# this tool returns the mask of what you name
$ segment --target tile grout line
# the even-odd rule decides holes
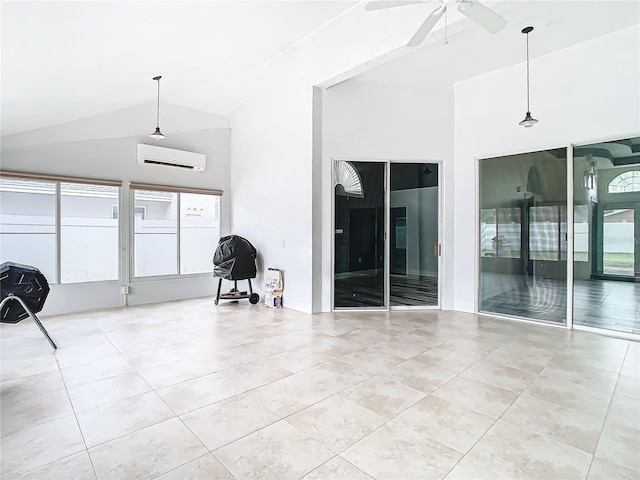
[[[463,455],[456,463],[447,473],[443,478],[447,479],[446,478],[457,466],[473,449],[487,434],[497,423],[522,395],[529,387],[538,377],[544,368],[539,372],[537,372],[535,377],[528,383],[526,388],[521,392],[517,396],[509,405],[495,420],[485,431]],[[547,366],[553,359],[558,353],[557,352],[554,355],[546,364]],[[471,366],[464,370],[461,374],[465,372],[471,368]],[[485,359],[488,356],[494,352],[491,352],[481,360]],[[516,336],[512,336],[512,340],[513,338]]]
[[[589,467],[586,478],[588,478],[595,459],[599,444],[602,437],[602,434],[606,426],[607,420],[615,394],[620,379],[622,368],[623,368],[630,349],[630,342],[628,342],[627,347],[624,358],[621,365],[616,378],[616,383],[612,392],[607,411],[603,420],[602,427],[598,436],[598,440],[595,447]]]
[[[276,420],[265,425],[242,436],[228,442],[220,446],[215,449],[216,450],[223,448],[233,443],[249,436],[281,421],[286,421],[286,419],[302,411],[326,400],[331,397],[356,386],[374,377],[377,374],[370,374],[372,375],[356,383],[346,387],[319,400],[313,403],[291,413],[285,416],[282,416],[272,410],[267,406],[262,403],[259,404],[279,418]],[[199,409],[192,410],[192,412],[200,409],[205,408],[233,397],[238,395],[242,395],[278,381],[283,379],[279,379],[269,383],[255,387],[251,389],[226,398],[198,408]],[[290,425],[298,431],[322,447],[335,454],[331,457],[327,462],[333,458],[334,458],[340,454],[336,453],[326,447],[305,433],[300,431],[294,426],[287,422]],[[177,416],[182,422],[189,431],[202,443],[202,442],[192,430],[186,425],[181,417]],[[223,466],[225,465],[215,456],[215,452],[207,448],[206,445],[203,445]],[[340,360],[333,356],[332,359],[325,362],[320,363],[319,365],[332,361]],[[316,365],[303,370],[301,371],[307,371],[318,366]],[[301,372],[297,372],[289,376],[293,376]],[[348,365],[354,368],[358,368],[349,364]],[[309,473],[308,471],[305,475]],[[187,413],[192,413],[190,412],[186,412]]]
[[[501,347],[498,347],[493,350],[477,360],[468,367],[441,385],[431,392],[426,394],[421,398],[412,404],[408,406],[404,409],[400,411],[395,415],[387,420],[382,424],[377,427],[355,442],[341,450],[340,452],[336,453],[334,457],[338,456],[344,460],[349,461],[340,455],[349,448],[368,437],[381,428],[387,424],[392,421],[404,412],[413,407],[426,398],[430,396],[435,392],[457,378],[472,367],[474,365],[479,362],[483,360],[494,352]],[[359,382],[351,386],[345,388],[330,396],[337,395],[366,381],[374,377],[390,370],[395,367],[390,367],[375,374],[370,377]],[[285,419],[320,402],[326,400],[325,398],[309,406],[303,408],[287,416],[282,418],[281,420]],[[410,361],[421,354],[438,347],[429,345],[427,350],[408,359],[400,363],[405,363],[406,361]],[[502,415],[502,413],[492,424],[478,440],[479,441],[498,420]],[[493,387],[501,388],[503,387],[499,387],[477,380],[478,382],[486,384]],[[520,394],[518,394],[518,398],[517,396],[510,405],[505,411],[519,398]],[[460,460],[456,464],[452,469],[467,455],[464,453]],[[441,343],[446,343],[448,341],[456,339],[453,338]],[[440,444],[436,439],[430,439],[433,441]],[[360,405],[361,407],[371,411],[367,408]],[[362,471],[366,474],[369,475],[366,471]],[[468,450],[470,451],[473,446]],[[467,340],[470,341],[475,341],[473,340]],[[450,473],[451,469],[447,474]],[[457,453],[462,453],[461,451]],[[469,410],[476,411],[471,409]],[[355,402],[358,406],[357,402]],[[504,389],[507,390],[509,389]],[[420,392],[423,393],[425,392]],[[326,397],[329,398],[331,397]],[[377,412],[372,412],[375,413]],[[300,432],[303,433],[305,432]],[[447,447],[450,448],[452,447]]]
[[[65,387],[65,391],[74,415],[75,420],[83,442],[87,456],[88,457],[96,479],[98,479],[98,477],[96,469],[90,454],[88,446],[78,418],[78,414],[69,394],[69,388],[67,384],[66,380],[62,372],[62,368],[58,359],[56,353],[57,353],[57,349],[54,353],[59,372]]]
[[[480,361],[484,358],[494,352],[489,352],[483,357],[478,360],[461,372],[450,379],[439,387],[427,394],[426,394],[421,398],[415,402],[403,409],[380,425],[352,444],[346,447],[335,455],[338,456],[344,460],[348,462],[341,454],[349,448],[368,437],[392,421],[404,412],[413,407],[426,398],[430,396],[435,392],[453,380],[473,366],[476,363]],[[376,374],[374,374],[370,377],[342,390],[333,395],[336,395],[356,386],[376,376],[394,368],[395,367],[391,367]],[[432,349],[438,347],[429,346],[429,350],[425,350],[425,352]],[[439,444],[444,445],[434,439],[429,439]],[[463,458],[467,454],[463,454],[463,456],[456,464]],[[362,470],[361,471],[370,476],[366,471]],[[360,405],[361,407],[371,411],[371,410],[367,408]],[[422,354],[418,354],[411,358],[414,358]],[[412,359],[406,359],[405,362],[410,360]],[[358,405],[357,402],[353,402]],[[360,469],[356,465],[356,468]],[[420,390],[414,389],[418,391]],[[442,342],[445,343],[447,342]],[[425,392],[420,392],[423,393]],[[315,402],[318,403],[320,402]],[[309,407],[304,407],[307,408]],[[375,413],[377,412],[372,412]],[[454,450],[456,449],[451,449]],[[458,452],[461,453],[463,452]],[[374,478],[376,477],[371,477]]]

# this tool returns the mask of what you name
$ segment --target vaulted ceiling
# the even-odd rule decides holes
[[[127,110],[145,104],[146,112],[155,107],[156,84],[151,77],[161,74],[161,101],[170,108],[183,108],[219,116],[230,116],[250,82],[259,82],[261,73],[271,60],[348,11],[355,23],[369,15],[384,15],[389,26],[404,20],[408,26],[407,41],[424,18],[438,5],[437,1],[376,12],[365,12],[366,1],[238,1],[56,1],[1,1],[2,53],[2,136],[119,111],[122,118],[128,118]],[[452,82],[522,62],[524,54],[521,28],[529,24],[537,27],[530,40],[533,58],[640,22],[640,2],[636,0],[609,0],[505,1],[485,0],[509,21],[508,27],[497,35],[489,35],[468,20],[454,14],[448,18],[446,42],[444,24],[440,23],[420,48],[403,50],[400,43],[394,60],[382,64],[356,77],[356,81],[427,84],[434,78]],[[367,35],[385,35],[384,31],[372,31]]]
[[[95,1],[3,1],[1,2],[2,52],[2,135],[14,133],[123,109],[144,102],[155,102],[156,84],[151,78],[161,74],[161,101],[218,114],[227,115],[242,83],[249,80],[272,58],[357,3],[353,1]]]

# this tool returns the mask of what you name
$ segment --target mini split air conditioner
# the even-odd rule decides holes
[[[159,165],[186,169],[201,172],[205,170],[206,160],[206,155],[197,153],[145,144],[137,144],[137,163],[142,164]]]

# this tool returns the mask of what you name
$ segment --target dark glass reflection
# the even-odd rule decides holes
[[[343,307],[385,307],[384,241],[385,217],[385,164],[373,162],[352,162],[338,161],[335,165],[335,251],[334,306],[338,308]]]
[[[505,157],[480,160],[480,203],[480,311],[556,323],[565,323],[567,298],[566,279],[567,226],[566,165],[566,152],[563,148]]]
[[[640,137],[574,147],[574,301],[574,324],[640,334]]]
[[[408,163],[390,163],[390,233],[389,237],[390,257],[390,306],[438,306],[438,207],[439,196],[438,189],[438,164]]]

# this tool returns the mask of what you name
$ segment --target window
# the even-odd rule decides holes
[[[590,240],[589,223],[589,216],[590,214],[588,205],[575,205],[574,210],[574,262],[587,262],[589,259]]]
[[[521,208],[491,208],[489,209],[482,209],[481,216],[481,255],[487,257],[520,258],[521,252]]]
[[[119,235],[118,220],[112,218],[112,204],[119,201],[119,187],[71,183],[60,183],[60,233],[61,283],[72,283],[118,279],[118,239]]]
[[[56,234],[56,183],[8,178],[0,178],[0,239],[1,243],[0,256],[1,262],[9,261],[33,266],[37,268],[43,273],[50,283],[57,283]]]
[[[134,277],[142,277],[207,273],[213,271],[212,261],[213,253],[220,237],[220,197],[222,192],[215,191],[184,189],[137,184],[132,184],[134,221]]]
[[[112,205],[119,202],[119,182],[81,180],[3,172],[0,181],[0,216],[1,262],[10,261],[30,265],[40,269],[50,283],[75,283],[118,279],[119,265],[118,254],[119,238],[118,221],[112,219]]]
[[[567,217],[566,206],[562,205],[546,205],[544,206],[535,206],[530,208],[529,241],[530,254],[530,259],[535,260],[547,260],[551,261],[566,260]]]
[[[617,193],[640,192],[640,170],[630,170],[622,173],[611,180],[608,186],[608,193]]]

